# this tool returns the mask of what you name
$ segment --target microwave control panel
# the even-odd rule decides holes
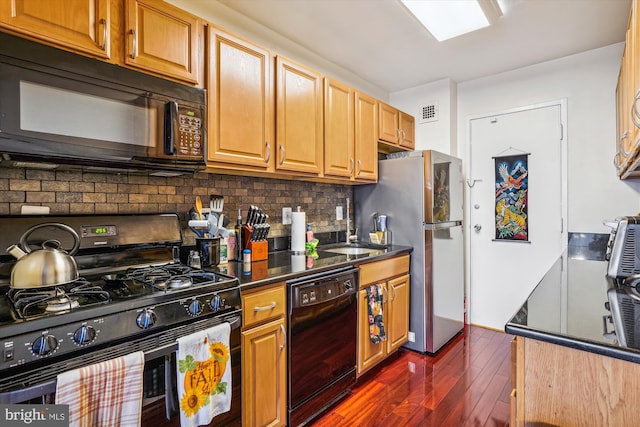
[[[185,108],[181,106],[178,111],[177,135],[175,139],[177,154],[183,156],[192,156],[199,157],[203,156],[202,118],[199,110]]]

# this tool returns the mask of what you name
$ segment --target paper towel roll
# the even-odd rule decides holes
[[[291,212],[291,219],[292,222],[291,227],[291,250],[294,252],[304,252],[305,250],[306,217],[304,212]]]

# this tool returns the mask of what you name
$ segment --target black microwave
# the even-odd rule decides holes
[[[0,153],[4,162],[21,165],[33,162],[62,165],[173,172],[189,172],[205,168],[206,119],[205,90],[174,82],[9,35],[0,32]]]

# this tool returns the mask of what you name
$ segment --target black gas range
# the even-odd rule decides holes
[[[177,214],[161,215],[103,215],[40,217],[0,217],[0,337],[0,403],[14,403],[50,392],[58,374],[68,370],[138,351],[144,351],[146,361],[175,352],[177,338],[225,321],[231,323],[232,329],[239,330],[241,315],[241,300],[238,280],[221,274],[214,270],[194,269],[180,262],[179,247],[182,243],[181,228]],[[24,288],[11,281],[11,271],[17,260],[3,250],[19,241],[25,230],[42,223],[66,224],[77,232],[81,243],[75,257],[80,278],[52,287]],[[43,226],[29,235],[28,244],[34,252],[47,240],[58,240],[62,248],[73,248],[75,237],[55,226]]]

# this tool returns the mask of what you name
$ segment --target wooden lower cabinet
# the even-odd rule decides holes
[[[358,295],[358,323],[357,338],[358,342],[357,367],[357,376],[361,375],[385,359],[394,352],[408,340],[409,323],[409,291],[410,287],[409,264],[409,254],[394,258],[361,265],[360,288]],[[387,340],[375,344],[371,342],[369,330],[368,301],[366,287],[379,283],[383,291],[383,321]]]
[[[286,397],[286,387],[287,351],[286,346],[285,299],[286,295],[284,282],[252,292],[243,293],[242,370],[242,425],[254,427],[268,426],[273,427],[286,425],[287,420]]]
[[[512,385],[515,376],[515,386],[511,395],[511,427],[517,427],[533,425],[574,426],[626,426],[637,425],[637,402],[640,395],[640,364],[622,360],[589,352],[518,336],[512,350],[516,352],[512,357]]]

